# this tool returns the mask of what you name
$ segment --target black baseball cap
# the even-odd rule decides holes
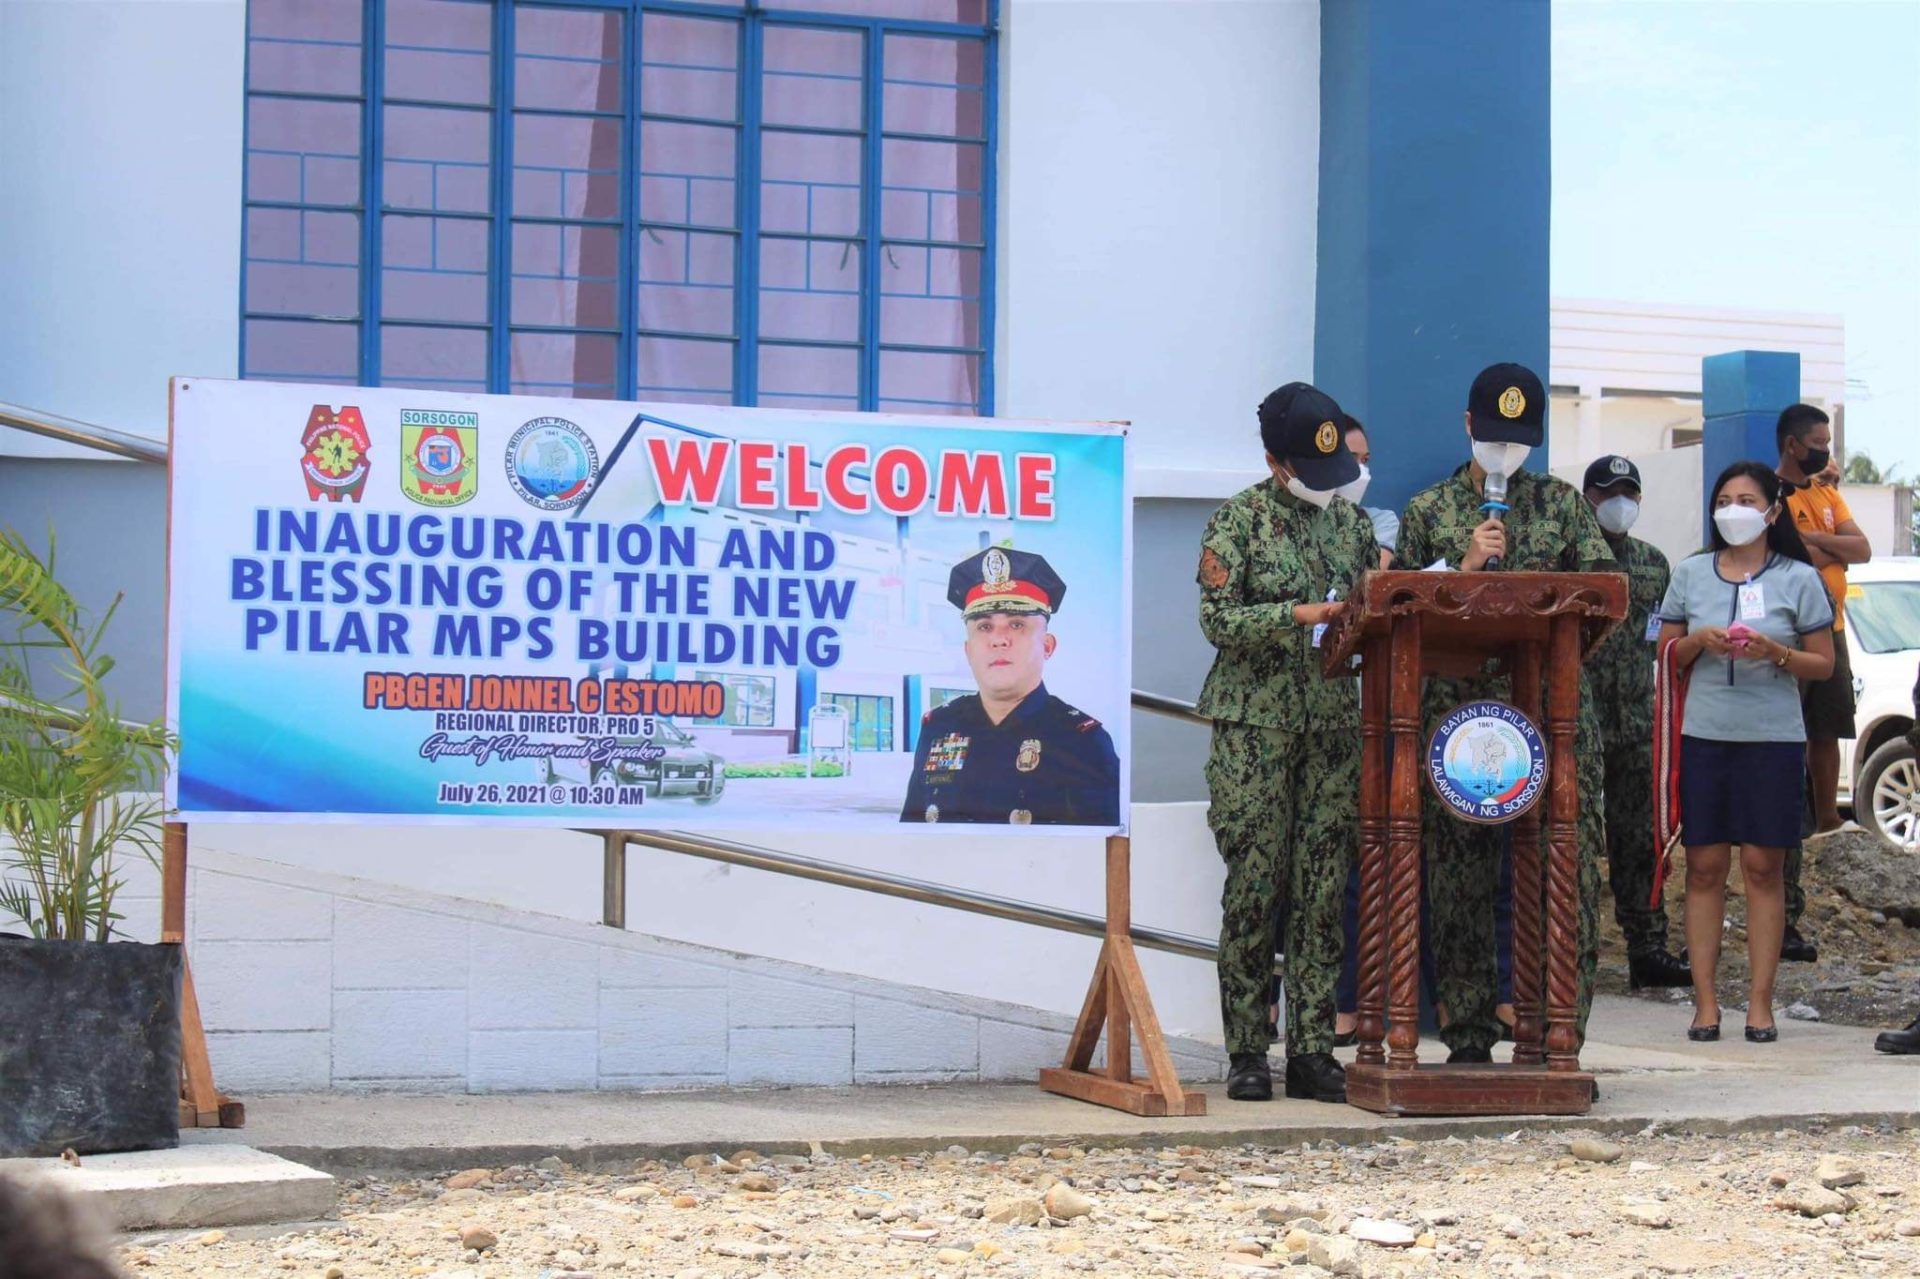
[[[1583,490],[1589,488],[1607,489],[1625,483],[1637,490],[1642,488],[1641,476],[1636,466],[1628,458],[1618,455],[1605,455],[1594,460],[1586,470],[1582,486]]]
[[[1261,439],[1269,455],[1290,466],[1304,485],[1317,491],[1330,491],[1359,477],[1359,463],[1345,444],[1346,415],[1332,398],[1306,382],[1293,382],[1276,389],[1257,408]]]
[[[1472,382],[1468,405],[1472,438],[1479,441],[1539,446],[1543,441],[1547,398],[1542,384],[1536,374],[1518,363],[1500,363],[1485,368]]]

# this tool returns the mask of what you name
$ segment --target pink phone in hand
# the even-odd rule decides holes
[[[1743,651],[1755,633],[1752,629],[1743,623],[1736,621],[1727,628],[1727,637],[1732,648],[1737,652]]]

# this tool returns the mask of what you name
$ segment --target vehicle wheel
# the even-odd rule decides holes
[[[1904,738],[1896,738],[1881,745],[1869,758],[1863,770],[1855,804],[1857,819],[1900,851],[1920,854],[1920,763]]]
[[[696,796],[696,803],[700,805],[710,805],[718,802],[725,790],[726,778],[723,770],[717,770],[707,792]]]

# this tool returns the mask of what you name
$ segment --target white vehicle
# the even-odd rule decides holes
[[[1852,804],[1856,821],[1903,851],[1920,854],[1920,764],[1904,738],[1913,723],[1913,692],[1920,661],[1920,556],[1880,557],[1849,569],[1846,628],[1856,696],[1856,741],[1842,744],[1842,759],[1852,761],[1841,777],[1840,802]]]

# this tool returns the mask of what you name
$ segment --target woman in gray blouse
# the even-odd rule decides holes
[[[1833,606],[1790,517],[1783,519],[1782,483],[1769,465],[1740,461],[1721,474],[1713,487],[1713,547],[1676,565],[1661,611],[1660,650],[1671,644],[1676,667],[1689,671],[1682,714],[1679,772],[1680,817],[1687,866],[1686,931],[1696,1004],[1690,1040],[1718,1039],[1720,1015],[1715,983],[1732,846],[1738,844],[1746,893],[1749,988],[1746,1039],[1768,1043],[1778,1038],[1771,1001],[1784,923],[1783,854],[1800,833],[1805,740],[1798,681],[1823,679],[1831,672]]]

